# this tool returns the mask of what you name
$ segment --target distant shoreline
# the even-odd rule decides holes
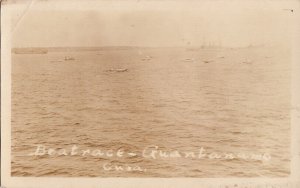
[[[201,46],[195,47],[197,46],[185,47],[150,47],[130,46],[104,46],[102,47],[29,47],[13,48],[12,47],[11,52],[17,54],[46,54],[49,52],[70,51],[68,52],[85,51],[94,51],[115,50],[124,50],[153,49],[185,49],[193,51],[194,50],[207,50],[212,49],[216,50],[225,49],[241,49],[258,48],[262,48],[266,46],[257,46],[237,47],[230,47],[210,46]]]

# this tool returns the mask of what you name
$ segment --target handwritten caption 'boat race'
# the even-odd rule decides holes
[[[188,159],[193,160],[197,159],[201,160],[235,160],[254,161],[269,162],[271,159],[271,155],[268,153],[264,153],[236,152],[238,153],[230,152],[215,152],[207,151],[203,146],[193,151],[186,151],[163,149],[158,146],[154,145],[148,146],[142,150],[137,152],[131,151],[127,151],[126,149],[120,148],[116,150],[110,149],[96,149],[82,148],[76,145],[73,145],[67,148],[54,148],[48,147],[44,145],[37,145],[34,151],[27,156],[33,156],[37,157],[41,156],[56,157],[72,156],[89,157],[95,158],[114,159],[118,159],[133,158],[140,157],[149,160],[166,160],[179,159],[186,160]],[[148,170],[147,169],[135,164],[134,165],[128,164],[118,164],[107,162],[108,163],[103,163],[102,168],[105,171],[120,171],[118,172],[127,171],[125,172],[136,171],[144,172]]]

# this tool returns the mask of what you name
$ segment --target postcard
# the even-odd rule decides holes
[[[300,89],[300,2],[291,0],[286,1],[272,0],[259,1],[193,0],[189,1],[179,0],[75,0],[7,0],[1,2],[1,165],[1,185],[6,188],[81,187],[171,187],[236,188],[300,188],[300,182],[300,130],[299,126],[300,112]]]

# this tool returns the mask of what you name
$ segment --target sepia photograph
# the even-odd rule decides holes
[[[7,0],[2,2],[1,14],[6,16],[6,29],[9,37],[5,39],[7,63],[2,61],[2,88],[9,93],[2,95],[1,104],[9,106],[2,115],[2,134],[8,140],[2,148],[8,148],[6,171],[11,178],[92,178],[281,178],[290,178],[295,164],[291,161],[299,158],[299,150],[293,152],[296,147],[293,142],[295,114],[299,120],[299,106],[295,105],[295,92],[294,71],[299,69],[296,59],[295,35],[298,28],[300,1],[230,1],[136,0],[119,1],[93,0],[82,1],[60,0]],[[5,132],[3,127],[10,127]]]

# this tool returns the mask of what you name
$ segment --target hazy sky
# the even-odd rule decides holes
[[[51,0],[42,0],[38,1],[24,1],[10,6],[14,10],[12,16],[12,47],[77,46],[183,46],[188,45],[199,46],[203,44],[221,44],[225,46],[242,46],[262,44],[270,45],[277,44],[282,44],[287,42],[291,33],[291,25],[293,16],[298,14],[298,7],[292,6],[295,1],[273,1],[269,0],[253,1],[220,1],[216,0],[210,1],[197,1],[171,0],[157,1],[159,0],[137,1],[130,0],[116,1],[105,1],[87,0],[83,1]],[[292,12],[284,9],[289,8],[297,9]]]

